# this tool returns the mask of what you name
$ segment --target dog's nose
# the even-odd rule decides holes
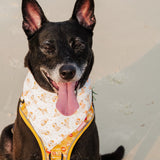
[[[69,80],[73,79],[76,73],[76,68],[72,65],[64,65],[60,68],[59,72],[62,79],[66,80],[70,81]]]

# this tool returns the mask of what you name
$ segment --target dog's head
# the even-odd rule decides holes
[[[58,90],[58,83],[62,82],[66,83],[72,81],[76,82],[76,87],[82,87],[87,79],[89,75],[92,68],[93,62],[92,41],[93,29],[95,25],[94,6],[93,0],[77,0],[71,19],[67,21],[63,22],[54,23],[47,20],[41,8],[38,3],[34,0],[23,0],[22,6],[23,20],[23,28],[28,38],[29,44],[29,51],[25,59],[25,66],[28,67],[41,87],[47,90],[54,92]]]
[[[25,66],[29,68],[34,77],[37,82],[42,88],[52,92],[59,92],[64,84],[68,85],[69,87],[74,88],[74,92],[78,88],[83,87],[91,71],[93,64],[94,59],[93,55],[92,46],[92,42],[93,30],[96,22],[94,14],[94,0],[77,0],[73,12],[72,16],[69,20],[62,22],[52,22],[48,21],[43,12],[39,4],[34,0],[23,0],[22,6],[23,20],[23,28],[28,38],[29,46],[29,51],[25,59]]]

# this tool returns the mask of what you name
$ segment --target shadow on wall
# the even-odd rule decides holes
[[[117,145],[124,145],[127,151],[125,160],[159,160],[160,158],[159,150],[160,146],[160,124],[159,126],[160,118],[160,45],[157,45],[147,54],[140,60],[133,65],[122,71],[113,75],[108,76],[95,84],[95,90],[98,94],[96,98],[95,105],[97,117],[98,126],[101,140],[101,149],[102,153],[113,151]]]

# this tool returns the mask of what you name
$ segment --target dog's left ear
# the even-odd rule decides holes
[[[36,0],[22,0],[22,6],[23,22],[23,28],[25,32],[29,39],[36,31],[37,31],[41,28],[44,23],[48,22],[48,21],[45,16],[42,9]]]
[[[79,23],[81,25],[85,28],[90,30],[94,30],[93,29],[96,23],[96,19],[94,13],[94,0],[77,0],[75,6],[72,17],[72,19],[76,19]]]

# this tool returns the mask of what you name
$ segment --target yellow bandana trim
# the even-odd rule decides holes
[[[66,138],[59,144],[52,149],[50,153],[49,151],[48,153],[47,148],[45,148],[43,143],[41,139],[38,135],[28,119],[27,118],[26,107],[25,102],[22,102],[20,103],[19,112],[23,120],[28,127],[31,131],[35,137],[38,143],[41,150],[42,156],[42,160],[62,160],[63,157],[63,160],[70,160],[70,159],[73,149],[77,142],[83,134],[91,124],[94,118],[94,110],[92,105],[90,109],[89,110],[87,116],[82,125],[75,131]]]

